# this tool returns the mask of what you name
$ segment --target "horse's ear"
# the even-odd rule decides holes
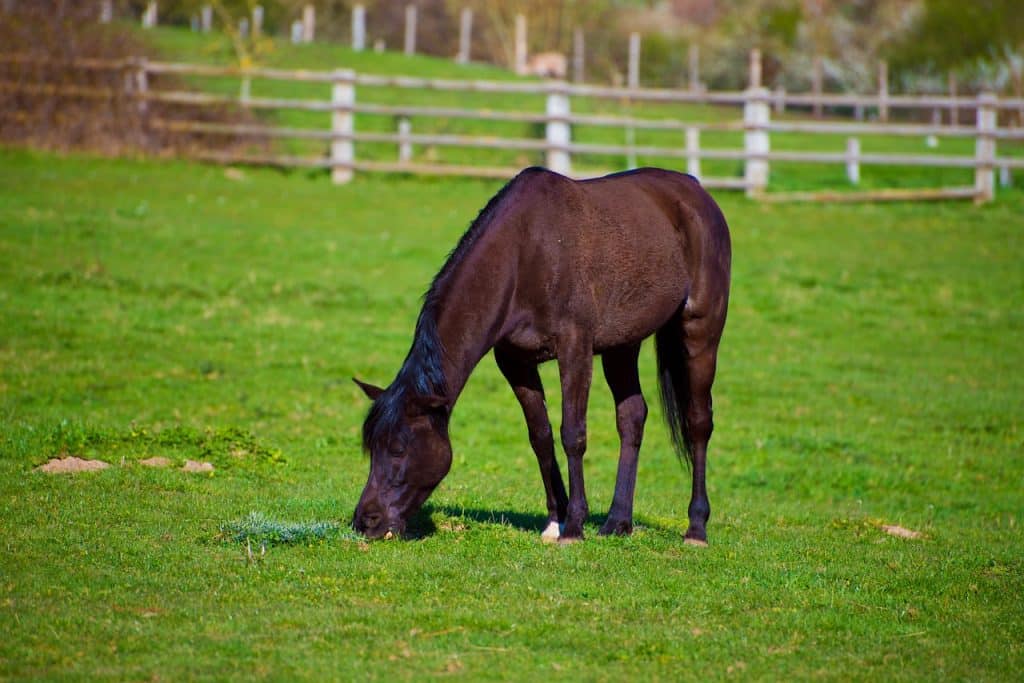
[[[371,401],[376,401],[385,390],[374,385],[363,382],[358,379],[353,377],[353,381],[357,384]]]

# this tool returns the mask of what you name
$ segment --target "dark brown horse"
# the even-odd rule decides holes
[[[614,397],[621,447],[614,498],[601,534],[630,534],[638,457],[647,410],[638,378],[637,358],[642,340],[654,334],[664,410],[676,450],[693,465],[687,541],[703,544],[710,510],[705,488],[706,449],[712,432],[712,385],[728,301],[731,254],[729,231],[719,207],[693,177],[660,169],[641,169],[578,182],[538,167],[524,170],[491,199],[461,239],[427,292],[410,350],[394,381],[385,390],[356,380],[373,402],[363,427],[363,443],[371,456],[370,475],[354,514],[353,527],[370,537],[402,534],[407,522],[448,472],[453,457],[447,429],[451,411],[473,368],[490,349],[521,404],[546,491],[548,518],[544,539],[579,540],[589,512],[584,484],[583,458],[586,447],[586,411],[595,354],[601,354],[605,377]],[[537,365],[557,358],[563,397],[561,440],[568,460],[569,496],[563,485]]]

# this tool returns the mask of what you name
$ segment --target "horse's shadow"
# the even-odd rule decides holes
[[[512,510],[502,510],[470,508],[445,504],[426,503],[409,521],[406,531],[406,537],[410,539],[421,539],[431,537],[439,531],[433,518],[436,513],[444,517],[454,519],[463,519],[480,524],[492,524],[511,527],[525,533],[540,534],[547,525],[547,516],[543,515]],[[587,520],[587,524],[603,525],[607,518],[607,514],[591,514]],[[645,519],[636,519],[637,527],[665,530],[658,524]]]

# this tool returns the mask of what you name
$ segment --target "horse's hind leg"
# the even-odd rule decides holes
[[[711,390],[715,375],[718,346],[724,320],[719,322],[707,317],[697,317],[688,319],[684,318],[684,328],[689,388],[689,398],[686,408],[686,423],[692,449],[692,486],[691,499],[688,507],[689,527],[685,535],[685,542],[697,545],[707,545],[706,525],[711,512],[706,490],[705,479],[708,443],[713,431]]]
[[[616,421],[620,442],[620,454],[614,495],[607,519],[599,532],[603,535],[614,534],[623,535],[632,533],[633,504],[639,454],[647,412],[647,405],[642,395],[638,375],[637,360],[641,345],[637,344],[607,351],[601,356],[605,376],[614,398],[616,406]]]
[[[536,364],[521,362],[499,348],[495,348],[495,358],[500,369],[512,388],[522,408],[528,429],[529,439],[538,461],[544,485],[547,503],[548,521],[542,536],[546,541],[557,541],[560,535],[560,525],[565,521],[568,502],[566,491],[555,456],[552,430],[546,407],[543,388]]]

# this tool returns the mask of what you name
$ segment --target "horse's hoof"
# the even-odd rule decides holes
[[[693,546],[702,547],[707,547],[709,543],[705,540],[694,538],[686,537],[688,538],[684,538],[684,544]]]
[[[617,520],[608,519],[598,532],[599,535],[616,535],[620,536],[631,535],[633,530],[632,522],[628,520]]]
[[[554,543],[560,541],[562,526],[557,522],[551,521],[541,534],[541,540],[545,543]]]

